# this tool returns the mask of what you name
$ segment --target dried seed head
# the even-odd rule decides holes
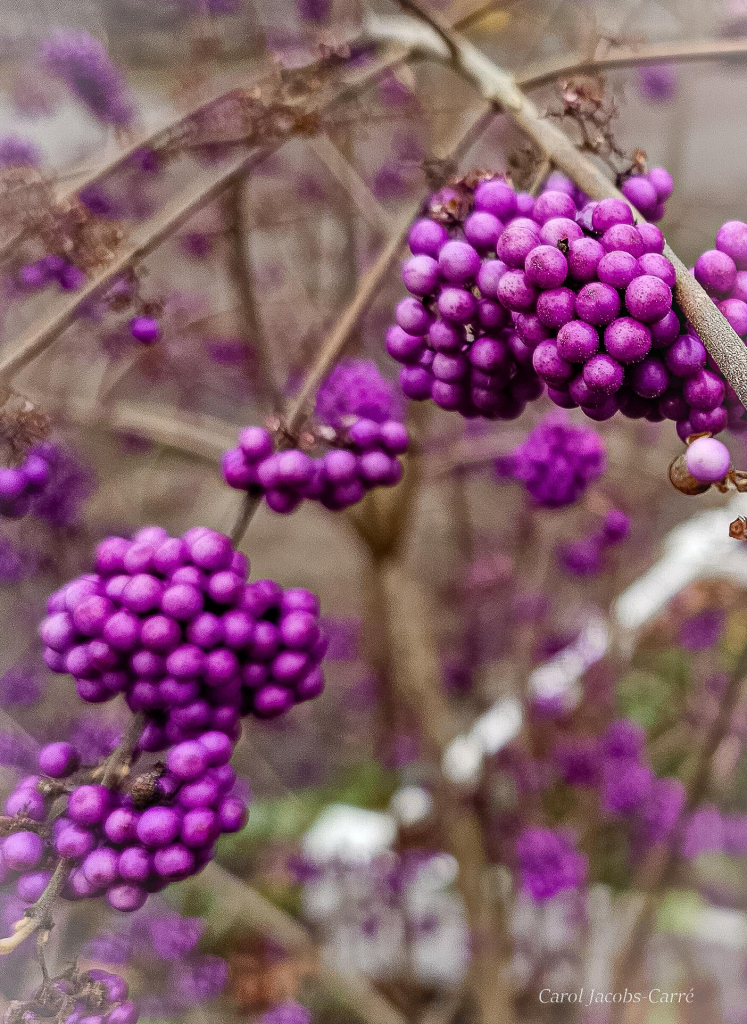
[[[671,462],[668,472],[669,479],[673,486],[681,493],[690,496],[701,494],[709,490],[711,485],[707,483],[703,483],[695,479],[688,471],[684,454],[680,454]]]
[[[730,525],[729,530],[729,536],[734,539],[741,540],[747,539],[747,518],[740,516],[735,519]]]
[[[134,779],[130,788],[130,794],[137,809],[141,809],[150,805],[158,794],[158,782],[164,773],[166,767],[160,763],[147,771],[140,774]]]

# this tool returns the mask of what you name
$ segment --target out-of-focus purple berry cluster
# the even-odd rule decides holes
[[[50,465],[47,456],[50,447],[42,444],[28,451],[22,463],[16,467],[0,467],[0,515],[6,518],[14,519],[21,518],[30,512],[34,498],[44,490],[50,479]]]
[[[228,976],[228,964],[221,957],[201,952],[197,948],[205,930],[205,922],[202,918],[184,917],[158,905],[148,908],[114,930],[100,933],[90,941],[84,951],[84,958],[115,967],[128,967],[141,980],[135,996],[144,1016],[153,1019],[178,1018],[187,1012],[218,997],[225,988]]]
[[[17,288],[24,292],[34,292],[45,288],[54,283],[64,291],[78,291],[85,282],[85,275],[82,270],[61,256],[48,254],[33,262],[22,266],[17,273],[16,282]]]
[[[611,509],[605,515],[601,523],[591,534],[572,542],[559,545],[556,553],[560,564],[569,574],[580,577],[590,577],[600,574],[604,565],[604,555],[609,548],[617,545],[628,537],[631,526],[629,517],[621,510]]]
[[[521,481],[534,502],[545,508],[561,508],[574,503],[580,499],[590,484],[603,474],[606,464],[606,449],[603,441],[596,431],[583,425],[568,423],[561,414],[554,414],[547,417],[529,433],[525,439],[509,455],[496,460],[496,472],[499,478],[509,478]]]
[[[563,831],[540,827],[531,827],[524,830],[516,840],[516,851],[522,887],[537,903],[551,899],[563,890],[579,888],[585,882],[588,866],[586,857],[578,852],[571,837]]]
[[[71,968],[59,977],[46,980],[42,986],[29,1000],[10,1004],[4,1015],[4,1024],[47,1024],[51,1020],[63,1020],[68,1024],[76,1024],[83,1021],[99,1024],[136,1024],[139,1018],[139,1011],[128,995],[128,985],[124,979],[110,972],[97,969],[82,972],[75,968]]]
[[[84,31],[59,30],[43,46],[42,56],[45,68],[64,83],[75,98],[100,122],[118,127],[125,127],[132,123],[135,111],[134,104],[126,82],[110,57],[103,43]]]
[[[680,780],[672,777],[657,778],[644,756],[645,732],[628,718],[611,722],[600,740],[578,737],[559,742],[553,753],[553,761],[563,782],[573,786],[591,786],[598,790],[602,809],[611,818],[620,820],[630,826],[633,843],[640,849],[668,838],[677,823],[685,801],[684,787]]]

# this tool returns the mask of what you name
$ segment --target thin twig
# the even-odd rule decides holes
[[[123,769],[128,770],[131,763],[141,735],[146,723],[145,715],[141,712],[136,714],[131,718],[128,727],[116,749],[112,752],[106,760],[100,784],[109,788],[115,788],[119,783]]]
[[[230,532],[230,536],[234,545],[238,547],[241,543],[248,527],[261,505],[262,495],[247,493],[241,503],[240,510],[236,520]]]
[[[11,952],[40,927],[49,925],[49,914],[51,907],[61,892],[68,878],[73,862],[63,858],[58,862],[47,886],[36,902],[26,910],[24,916],[14,923],[12,936],[0,939],[0,955],[5,955]]]
[[[574,75],[593,74],[618,68],[634,67],[667,62],[692,62],[741,57],[747,57],[747,38],[741,38],[719,40],[709,39],[623,46],[615,46],[602,55],[595,57],[579,54],[537,64],[516,73],[516,82],[524,89],[531,89],[554,83],[559,79]]]
[[[250,263],[250,240],[244,224],[245,213],[244,194],[246,183],[240,178],[228,189],[225,200],[224,211],[230,247],[229,254],[229,265],[240,299],[240,313],[243,324],[244,341],[247,346],[251,346],[257,362],[258,376],[264,396],[274,413],[279,413],[283,402],[282,394],[276,383],[256,300]]]
[[[391,218],[383,206],[375,197],[352,163],[348,161],[329,135],[321,135],[311,141],[311,146],[322,163],[347,192],[355,207],[359,211],[370,226],[377,231],[388,230],[391,226]]]
[[[691,813],[707,793],[710,783],[713,757],[729,731],[735,713],[742,697],[747,668],[747,643],[741,651],[721,699],[718,712],[701,745],[687,786],[686,799],[667,843],[653,848],[642,865],[632,885],[633,890],[645,891],[647,895],[636,915],[628,934],[627,940],[617,961],[613,991],[619,991],[616,986],[634,982],[648,945],[646,939],[652,927],[663,896],[676,872],[681,852],[682,833]],[[613,1007],[613,1024],[615,1011]]]

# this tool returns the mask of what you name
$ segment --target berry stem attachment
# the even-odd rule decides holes
[[[133,760],[137,745],[145,725],[145,718],[141,711],[133,717],[119,745],[109,756],[104,763],[101,784],[109,788],[113,788],[117,785],[124,770],[128,770]]]
[[[239,514],[230,533],[231,541],[239,548],[247,529],[259,508],[261,504],[262,495],[247,493],[241,503]]]
[[[43,927],[48,930],[50,923],[50,910],[65,885],[74,862],[63,857],[57,864],[50,880],[40,897],[13,926],[13,934],[0,940],[0,955],[5,955],[11,952],[36,930]],[[129,769],[145,723],[143,713],[137,713],[132,719],[119,745],[101,765],[103,785],[113,788],[117,785],[124,769]]]

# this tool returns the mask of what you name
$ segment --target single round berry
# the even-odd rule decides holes
[[[27,831],[18,831],[6,837],[2,845],[2,856],[4,864],[10,869],[16,871],[27,871],[37,866],[41,860],[44,850],[44,845],[42,839],[34,833]]]
[[[630,317],[621,317],[610,324],[606,329],[604,335],[605,348],[611,357],[624,364],[638,362],[646,356],[651,347],[651,334],[647,327],[637,320]]]
[[[645,274],[634,279],[627,287],[625,293],[625,303],[629,313],[637,319],[645,323],[650,323],[661,320],[669,311],[672,305],[672,295],[671,288],[657,276]]]
[[[39,752],[38,762],[40,771],[54,778],[62,778],[73,772],[78,766],[80,758],[76,750],[69,742],[55,742],[45,745]]]
[[[568,273],[568,264],[564,255],[555,247],[548,245],[542,245],[533,248],[526,258],[524,266],[525,275],[531,284],[543,289],[555,288],[563,284]]]
[[[723,480],[729,471],[731,463],[730,453],[723,443],[714,438],[700,437],[691,442],[685,453],[685,460],[688,471],[695,479],[703,483],[714,483]]]
[[[694,271],[696,279],[711,296],[724,297],[730,293],[736,281],[737,267],[732,257],[717,249],[707,251],[700,256],[696,262]]]
[[[154,318],[145,316],[139,316],[132,318],[129,322],[129,330],[132,337],[143,344],[151,344],[157,341],[161,336],[161,331],[160,326]]]
[[[620,313],[621,301],[617,291],[609,285],[599,282],[592,282],[583,286],[576,297],[575,303],[577,316],[585,322],[597,326],[603,326],[612,322]]]

